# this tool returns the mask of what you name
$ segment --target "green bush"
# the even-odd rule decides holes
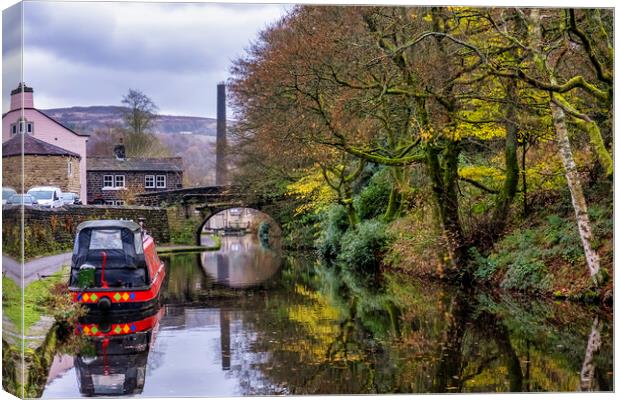
[[[388,169],[384,168],[375,173],[369,181],[368,185],[354,198],[354,205],[361,220],[372,219],[385,213],[389,200],[391,189],[391,183]]]
[[[346,210],[343,205],[334,205],[325,213],[321,223],[321,231],[320,236],[317,242],[317,247],[320,257],[326,260],[335,260],[340,251],[340,243],[343,235],[349,226],[349,222]]]
[[[552,276],[548,272],[547,268],[543,262],[538,260],[519,260],[521,261],[511,265],[508,269],[500,285],[505,288],[527,291],[544,292],[550,289]]]
[[[497,270],[498,266],[496,261],[492,259],[487,258],[481,255],[477,249],[474,247],[469,250],[472,261],[474,279],[478,281],[484,282],[490,280],[493,275]]]
[[[389,242],[389,237],[386,224],[375,220],[363,221],[354,228],[349,230],[342,236],[341,251],[338,257],[339,261],[354,269],[367,272],[371,272],[376,270],[386,249]]]

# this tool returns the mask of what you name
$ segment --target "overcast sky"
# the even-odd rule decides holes
[[[82,3],[60,2],[24,2],[24,82],[34,88],[35,107],[43,109],[72,106],[103,105],[120,105],[121,98],[129,88],[139,89],[152,98],[163,114],[216,117],[216,84],[228,78],[231,61],[240,56],[261,30],[281,17],[288,7],[281,5],[150,3]],[[17,86],[19,75],[12,71],[19,61],[19,12],[8,10],[3,17],[3,78],[6,92]],[[8,111],[8,95],[3,93],[3,111]]]

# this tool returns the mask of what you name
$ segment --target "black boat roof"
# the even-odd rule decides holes
[[[77,233],[84,229],[89,228],[126,228],[132,231],[137,231],[141,229],[140,225],[134,221],[126,220],[93,220],[89,221],[85,221],[78,225],[77,229]]]

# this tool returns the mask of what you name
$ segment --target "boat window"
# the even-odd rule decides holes
[[[142,234],[141,232],[137,232],[135,233],[134,242],[135,250],[137,254],[143,254],[143,241]]]
[[[73,254],[76,255],[78,254],[79,242],[80,235],[76,235],[74,241],[74,243]]]
[[[109,395],[122,394],[124,389],[125,379],[125,374],[113,374],[101,375],[93,374],[92,378],[94,389],[96,394],[103,395]]]
[[[90,244],[89,248],[92,250],[97,249],[122,249],[123,247],[121,238],[121,234],[120,230],[116,229],[108,230],[93,230],[91,233],[91,237]]]

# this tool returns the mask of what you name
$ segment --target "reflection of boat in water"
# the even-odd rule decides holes
[[[277,272],[281,264],[281,255],[279,250],[274,250],[261,246],[255,234],[235,237],[221,237],[222,242],[220,250],[213,252],[204,252],[201,256],[201,264],[206,273],[218,283],[234,288],[245,288],[258,285],[268,280]]]
[[[95,317],[91,316],[80,322],[76,327],[76,332],[87,337],[87,344],[75,358],[74,363],[76,370],[79,390],[81,394],[88,396],[109,396],[138,394],[142,392],[145,382],[146,368],[149,351],[154,342],[164,310],[162,307],[159,311],[152,310],[148,313],[137,313],[130,316],[113,318]]]
[[[92,310],[113,311],[139,310],[154,306],[157,302],[165,275],[165,267],[157,255],[153,238],[142,230],[141,226],[134,222],[121,220],[101,220],[84,222],[78,226],[73,254],[69,289],[72,293],[74,301],[83,304]]]

